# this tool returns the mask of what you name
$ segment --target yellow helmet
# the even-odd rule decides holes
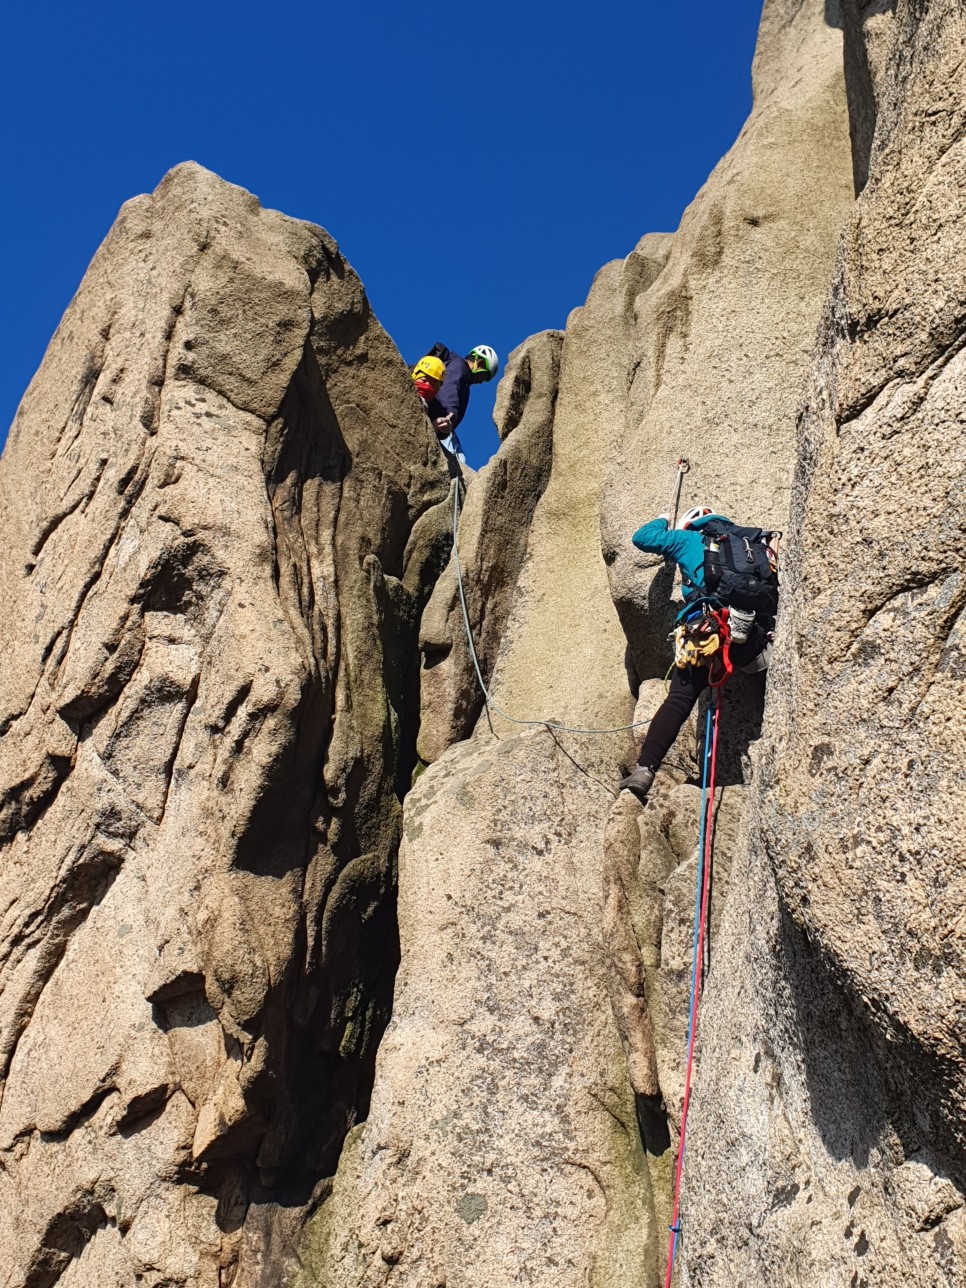
[[[445,374],[445,365],[439,358],[432,356],[425,356],[417,363],[412,372],[412,378],[415,380],[422,376],[442,384]]]

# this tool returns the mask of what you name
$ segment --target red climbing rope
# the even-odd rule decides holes
[[[692,981],[685,1085],[675,1180],[674,1203],[665,1282],[665,1288],[670,1288],[680,1233],[680,1205],[687,1125],[698,1023],[698,1013],[704,973],[704,948],[710,901],[716,759],[721,705],[721,691],[716,689],[713,700],[713,726],[710,720],[706,733],[705,758],[705,781],[707,785],[702,797],[702,813],[697,884],[700,893],[696,901],[696,922],[693,948]],[[710,771],[707,763],[710,755]]]
[[[726,683],[733,673],[733,666],[730,656],[731,633],[727,609],[721,609],[711,613],[717,624],[721,647],[717,657],[712,659],[709,669],[709,684],[712,689],[718,689]],[[720,661],[720,665],[715,664]]]

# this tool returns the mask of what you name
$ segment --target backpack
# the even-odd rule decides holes
[[[712,596],[722,604],[752,611],[760,618],[773,617],[777,611],[779,585],[777,558],[767,543],[774,534],[754,527],[743,527],[725,519],[716,518],[703,524],[699,530],[705,545],[704,564],[705,594]]]

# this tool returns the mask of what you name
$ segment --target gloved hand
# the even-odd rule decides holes
[[[669,513],[664,513],[657,515],[658,519],[662,519],[667,522],[667,523],[670,528],[672,521],[672,515]]]

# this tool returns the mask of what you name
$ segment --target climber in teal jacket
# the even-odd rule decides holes
[[[686,529],[671,528],[668,516],[661,516],[645,524],[634,533],[632,540],[634,546],[644,552],[665,556],[675,561],[679,566],[686,591],[705,592],[704,566],[705,544],[700,532],[702,526],[710,520],[727,518],[708,510],[690,521]]]
[[[652,718],[635,768],[620,784],[645,803],[658,769],[698,699],[710,682],[707,666],[690,666],[672,666],[669,693]],[[644,552],[668,557],[676,562],[680,569],[685,601],[698,601],[707,593],[705,573],[705,541],[701,533],[702,527],[713,520],[730,522],[705,506],[695,506],[683,515],[679,527],[671,528],[669,516],[663,515],[640,527],[631,538],[634,546]],[[731,643],[731,654],[734,664],[744,671],[759,672],[768,665],[771,621],[760,621],[756,618],[745,641]]]

